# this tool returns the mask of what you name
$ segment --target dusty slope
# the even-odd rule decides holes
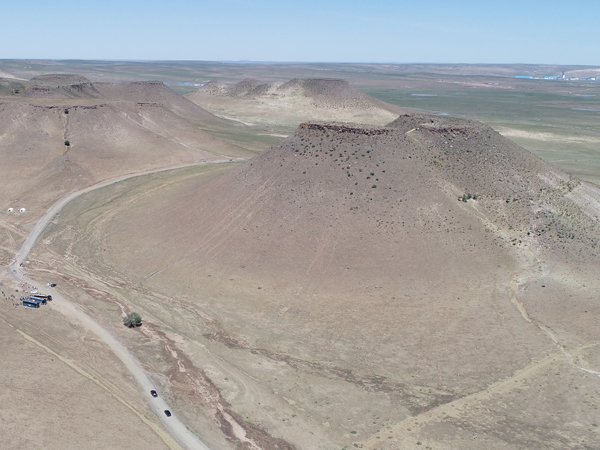
[[[17,77],[13,74],[1,68],[0,69],[0,78],[15,79],[19,78]]]
[[[162,83],[144,82],[115,85],[104,83],[96,85],[81,77],[65,75],[46,75],[27,82],[17,95],[10,85],[12,95],[0,99],[0,159],[4,162],[1,166],[0,209],[24,207],[28,209],[28,217],[2,217],[17,225],[33,221],[49,203],[68,192],[111,177],[165,167],[196,163],[205,160],[230,158],[254,154],[207,131],[202,127],[223,130],[226,126],[225,122],[168,89]]]
[[[184,385],[210,379],[240,417],[299,448],[329,448],[363,442],[366,448],[413,448],[418,441],[434,448],[576,448],[598,440],[593,396],[600,392],[598,331],[594,321],[600,309],[594,295],[598,288],[598,191],[561,173],[480,123],[431,116],[404,116],[385,127],[302,124],[293,136],[241,167],[207,182],[189,180],[124,203],[112,212],[106,211],[79,236],[75,229],[48,237],[56,249],[67,248],[70,258],[93,262],[89,269],[134,294],[127,297],[168,331],[168,349],[183,357],[189,380],[180,379],[179,398],[186,398]],[[190,410],[210,401],[192,398],[180,403]],[[107,284],[102,288],[121,295]]]
[[[234,85],[228,86],[216,80],[211,81],[186,97],[216,114],[220,114],[250,123],[267,124],[292,130],[296,128],[300,122],[312,120],[341,121],[357,121],[382,125],[394,119],[398,109],[366,95],[344,80],[324,78],[320,79],[293,79],[285,83],[263,83],[254,79],[246,79]]]
[[[8,289],[5,271],[0,276],[3,282],[0,298],[0,346],[2,389],[0,393],[0,431],[2,448],[19,449],[73,449],[88,448],[107,449],[130,448],[165,450],[169,448],[152,427],[165,435],[158,418],[154,417],[142,394],[118,360],[92,335],[76,324],[70,323],[50,306],[34,311],[22,307],[14,308],[10,295],[21,295],[12,289]]]
[[[248,127],[216,117],[165,87],[162,83],[142,82],[113,85],[104,83],[97,86],[83,77],[57,74],[41,76],[29,81],[0,80],[0,211],[0,259],[5,266],[10,261],[30,230],[49,205],[68,193],[107,179],[112,180],[123,175],[159,169],[254,155],[255,148],[262,147],[263,139],[255,139],[245,131]],[[44,427],[30,427],[31,435],[27,448],[33,446],[59,447],[67,442],[80,442],[77,432],[86,426],[84,422],[62,417],[54,423],[65,425],[60,436],[45,436]],[[18,409],[16,413],[40,415],[40,421],[48,414],[55,414],[60,405],[47,405],[52,397],[33,398],[37,390],[4,392],[3,403],[12,407],[20,403],[36,403],[35,407]],[[98,430],[113,428],[114,421],[107,412],[111,401],[101,392],[97,403],[104,408],[101,412],[79,407],[91,416],[97,425],[79,433],[82,439]],[[31,361],[11,365],[11,383],[16,379],[29,379],[38,375],[29,369]],[[15,448],[21,444],[20,436],[27,424],[21,420],[17,423],[11,420],[5,430]],[[142,426],[131,430],[136,444],[143,446],[151,430]],[[18,346],[3,346],[3,361],[19,361]],[[107,355],[94,355],[90,367],[94,370],[107,365]],[[54,338],[59,331],[51,330],[39,340],[51,348],[56,349]],[[124,426],[135,421],[135,415],[115,414]],[[114,440],[106,439],[100,446],[118,448]],[[9,208],[27,208],[25,213],[10,213]],[[239,146],[236,142],[252,144],[252,150]],[[65,375],[65,382],[78,383],[75,378]],[[152,414],[142,408],[143,414]]]

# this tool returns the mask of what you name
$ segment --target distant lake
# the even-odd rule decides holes
[[[573,110],[579,111],[596,112],[600,112],[600,109],[595,109],[577,108],[570,108]]]
[[[437,97],[437,94],[411,94],[411,96],[424,97]]]
[[[597,95],[595,94],[580,94],[577,96],[582,97],[594,97]]]

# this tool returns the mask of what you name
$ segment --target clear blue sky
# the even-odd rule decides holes
[[[0,58],[194,60],[311,61],[336,62],[529,63],[599,65],[600,61],[600,0],[559,1],[495,0],[360,1],[356,0],[212,0],[144,0],[2,0],[0,34]]]

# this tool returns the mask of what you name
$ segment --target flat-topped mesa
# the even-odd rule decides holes
[[[211,80],[194,93],[200,95],[223,96],[245,99],[253,99],[257,97],[262,97],[271,101],[275,98],[302,97],[312,100],[313,106],[340,109],[353,108],[372,109],[376,107],[374,100],[351,85],[347,80],[331,78],[295,78],[284,83],[277,82],[265,83],[255,79],[247,78],[236,84],[228,86],[216,80]]]
[[[472,120],[447,116],[441,116],[429,114],[403,114],[385,126],[392,127],[404,132],[415,131],[429,131],[440,134],[449,133],[462,135],[472,133],[478,133],[484,128],[491,130],[488,126]]]
[[[47,86],[34,86],[25,90],[25,91],[22,95],[25,97],[52,98],[57,99],[95,98],[102,98],[101,94],[94,88],[92,83],[80,83],[82,84],[64,85],[55,87]]]
[[[67,106],[63,105],[42,105],[30,104],[25,107],[30,108],[35,110],[50,111],[55,110],[63,113],[63,111],[67,114],[74,111],[79,110],[95,110],[101,108],[105,108],[109,106],[107,103],[98,103],[100,104],[86,105],[71,105]]]
[[[389,129],[365,125],[342,125],[326,123],[301,123],[299,126],[294,136],[302,136],[306,130],[312,130],[322,132],[330,131],[340,133],[348,133],[358,135],[372,136],[388,134],[394,131]]]
[[[97,82],[92,84],[95,88],[104,98],[113,100],[124,101],[147,102],[165,103],[174,102],[182,102],[181,97],[169,88],[162,82],[157,81],[126,81],[128,82],[117,83]]]
[[[400,110],[396,107],[371,97],[362,92],[345,80],[324,78],[295,78],[284,83],[279,81],[264,82],[249,78],[228,86],[216,80],[210,81],[196,91],[185,96],[193,102],[218,114],[236,118],[249,123],[270,123],[278,127],[285,127],[286,134],[303,122],[334,122],[338,123],[355,122],[383,125],[395,119]]]
[[[49,83],[70,84],[91,83],[91,81],[85,77],[80,75],[72,74],[46,74],[44,75],[40,75],[32,78],[30,81],[35,83],[36,82]]]
[[[131,86],[146,86],[148,87],[155,86],[163,88],[164,87],[164,83],[160,81],[128,81],[130,82],[126,82],[120,83],[124,86],[130,85]]]
[[[279,87],[276,92],[299,95],[312,99],[315,106],[325,107],[337,109],[351,108],[372,109],[375,105],[372,99],[354,87],[346,80],[330,78],[310,78],[306,79],[293,79]]]
[[[332,78],[295,78],[280,86],[278,89],[280,91],[304,89],[308,89],[316,91],[344,87],[351,87],[347,80]]]

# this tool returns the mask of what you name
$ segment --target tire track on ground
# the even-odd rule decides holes
[[[0,319],[11,327],[25,339],[52,355],[78,373],[100,387],[107,392],[114,398],[127,408],[137,415],[142,422],[152,429],[163,442],[172,450],[182,450],[182,447],[167,433],[161,428],[147,418],[139,411],[122,397],[113,389],[107,384],[95,376],[86,371],[75,363],[76,362],[61,355],[29,335],[5,321]]]

